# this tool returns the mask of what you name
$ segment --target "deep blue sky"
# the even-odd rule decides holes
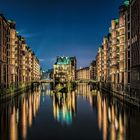
[[[14,19],[17,24],[17,29],[22,36],[26,37],[28,45],[33,49],[38,57],[41,61],[42,69],[51,68],[55,60],[56,56],[60,55],[67,56],[77,56],[78,66],[87,66],[95,58],[98,48],[102,42],[103,36],[108,33],[108,29],[111,23],[111,19],[118,17],[118,8],[123,0],[0,0],[0,12],[4,14],[8,19]]]

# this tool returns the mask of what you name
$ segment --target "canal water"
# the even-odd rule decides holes
[[[45,84],[37,88],[33,90],[35,91],[30,91],[23,93],[16,97],[5,103],[0,103],[0,140],[54,140],[58,139],[63,140],[140,140],[140,112],[136,109],[122,103],[116,99],[110,97],[106,94],[103,94],[99,91],[91,91],[90,85],[84,84],[79,84],[76,89],[76,90],[70,93],[62,93],[54,94],[51,90],[50,85],[45,85]]]

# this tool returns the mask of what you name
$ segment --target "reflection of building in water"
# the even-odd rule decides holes
[[[112,140],[117,140],[117,139],[121,140],[125,140],[126,138],[125,133],[126,135],[126,114],[124,110],[119,107],[118,108],[118,104],[112,103],[110,103],[108,99],[106,97],[102,97],[100,93],[101,92],[98,92],[97,96],[97,100],[98,116],[98,121],[99,129],[102,130],[103,136],[103,140],[111,139]]]
[[[29,99],[23,98],[22,105],[23,103],[22,108],[22,135],[23,139],[26,139],[27,133],[27,128],[30,127],[31,127],[33,120],[33,118],[35,118],[37,113],[39,109],[40,103],[40,93],[39,95],[37,91],[33,91],[35,92],[33,94],[29,94],[28,97],[28,98]]]
[[[60,93],[53,95],[53,110],[54,118],[59,122],[63,124],[71,125],[70,124],[72,123],[73,116],[75,115],[76,111],[76,97],[74,92],[70,93]]]
[[[40,87],[41,92],[47,92],[45,93],[49,95],[51,91],[52,85],[53,84],[47,83],[42,83]]]
[[[22,94],[19,98],[15,98],[10,104],[7,104],[5,108],[1,108],[3,107],[1,105],[0,116],[0,124],[4,124],[0,126],[0,139],[4,139],[17,140],[19,136],[17,135],[20,134],[22,135],[22,138],[19,139],[26,139],[27,133],[28,128],[30,128],[32,124],[33,120],[33,118],[35,118],[37,113],[39,109],[40,103],[40,95],[38,90],[33,91],[35,92],[30,92],[26,94]],[[18,129],[19,126],[22,129]],[[6,125],[9,123],[11,125]]]
[[[88,101],[90,104],[90,105],[94,107],[95,105],[96,107],[96,102],[95,98],[91,92],[91,86],[89,84],[85,83],[79,83],[76,90],[77,95],[82,95],[84,99],[85,97],[86,101],[87,99]]]
[[[10,140],[17,140],[17,131],[16,118],[16,111],[14,106],[13,109],[11,113],[10,124]]]

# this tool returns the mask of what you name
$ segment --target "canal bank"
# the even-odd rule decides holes
[[[18,95],[23,93],[24,92],[29,91],[27,90],[33,89],[38,86],[38,83],[31,83],[29,84],[25,85],[27,86],[21,86],[17,88],[2,89],[0,91],[0,102],[5,102],[15,97],[15,96],[19,96]]]
[[[98,83],[98,85],[99,89],[100,89],[108,93],[110,93],[108,94],[117,98],[123,102],[139,108],[140,108],[140,97],[135,95],[139,94],[132,91],[134,90],[126,88],[125,88],[120,85],[119,86],[111,85],[112,84],[108,85],[104,83]]]

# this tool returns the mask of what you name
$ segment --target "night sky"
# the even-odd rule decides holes
[[[0,0],[0,13],[3,13],[7,19],[12,19],[16,21],[17,25],[17,29],[22,36],[26,37],[27,43],[33,50],[39,59],[40,59],[42,68],[45,70],[52,67],[53,63],[55,62],[56,56],[76,56],[78,63],[78,67],[82,66],[88,66],[91,61],[95,58],[98,48],[101,45],[103,37],[108,33],[108,29],[111,23],[111,19],[118,17],[118,8],[123,1],[124,0]]]

